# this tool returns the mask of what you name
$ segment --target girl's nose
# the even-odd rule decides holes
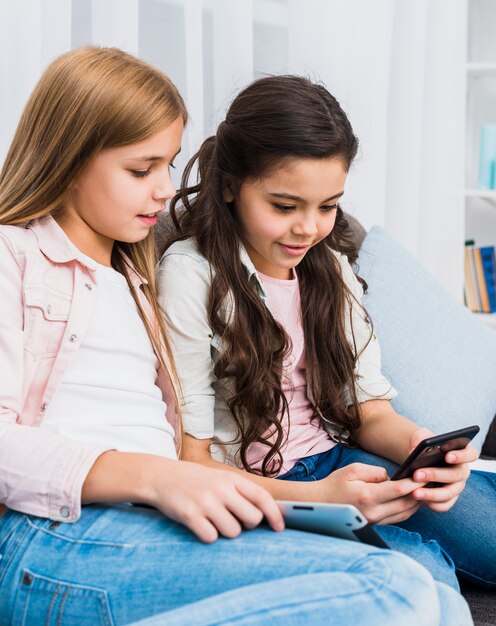
[[[156,200],[167,200],[172,198],[176,194],[176,189],[171,177],[169,169],[167,169],[167,172],[162,176],[153,193],[153,198]]]
[[[318,231],[317,222],[316,217],[312,214],[308,215],[302,215],[293,227],[293,232],[298,235],[309,237],[316,235]]]

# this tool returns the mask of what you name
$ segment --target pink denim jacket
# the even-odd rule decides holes
[[[25,227],[0,225],[0,502],[17,511],[65,522],[75,521],[80,517],[82,484],[98,456],[109,449],[105,446],[74,441],[38,428],[69,364],[82,341],[91,319],[98,287],[94,265],[78,252],[51,216],[29,222]],[[156,379],[167,405],[166,419],[175,427],[174,405],[165,373],[159,368]],[[129,276],[139,292],[143,280],[133,271]],[[141,300],[145,310],[151,315],[149,303],[143,294]]]

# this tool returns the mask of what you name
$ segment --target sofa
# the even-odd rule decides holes
[[[496,591],[488,591],[462,583],[462,592],[470,606],[476,626],[483,626],[496,625]],[[392,295],[401,301],[401,294],[394,288],[394,280],[392,286],[385,281],[377,283],[377,279],[372,286],[369,279],[370,273],[364,274],[362,270],[367,263],[367,258],[363,252],[363,244],[367,242],[367,233],[363,226],[353,216],[347,215],[348,222],[353,233],[354,242],[360,250],[360,255],[358,259],[358,271],[369,283],[369,293],[364,296],[364,302],[375,324],[375,319],[368,300],[372,295],[371,290],[375,288],[379,292],[373,295],[381,299],[381,289],[392,289]],[[490,420],[489,428],[481,444],[481,459],[496,459],[496,418]],[[379,334],[383,353],[388,341],[394,341],[396,337],[390,337],[387,330],[391,325],[386,325]],[[495,362],[491,361],[487,366],[494,375],[493,385],[496,389],[496,369]],[[403,389],[395,380],[394,372],[391,368],[387,373],[401,394]],[[386,255],[385,247],[375,243],[374,248],[378,256]],[[448,296],[444,296],[447,302],[447,306],[455,310],[464,308],[454,302],[450,302]],[[483,334],[491,340],[490,332],[496,334],[496,330],[489,328],[482,328]],[[393,272],[393,268],[386,267],[380,278],[389,277]],[[429,323],[434,325],[435,321],[432,316],[441,315],[438,311],[431,312]],[[435,428],[435,424],[429,424],[432,429],[438,432],[442,429]],[[496,414],[496,401],[493,405],[493,411],[490,415]],[[406,415],[410,417],[407,407],[402,410]],[[408,258],[407,263],[415,263],[414,259]],[[495,522],[495,534],[494,541],[496,541],[496,519]],[[425,311],[420,314],[427,318]],[[382,232],[382,242],[384,245],[384,236]],[[422,281],[422,289],[426,288]],[[492,347],[496,346],[496,338]],[[388,365],[383,359],[383,365]],[[477,319],[476,323],[483,324]],[[418,272],[424,272],[418,268]],[[428,288],[432,286],[428,284]]]
[[[383,356],[383,370],[399,392],[397,410],[436,432],[443,432],[478,422],[481,428],[478,445],[482,458],[496,458],[496,365],[496,330],[485,327],[459,304],[449,298],[409,254],[387,236],[386,232],[376,226],[368,233],[356,219],[347,214],[354,241],[360,250],[357,269],[370,286],[364,298],[364,303],[379,334]],[[471,608],[476,626],[496,626],[496,592],[463,585],[463,593]],[[158,251],[162,255],[167,240],[174,229],[169,215],[163,213],[154,232]],[[453,346],[451,339],[452,327],[465,329],[466,344]],[[481,357],[477,359],[477,367],[472,367],[466,356],[475,345]],[[449,386],[450,375],[454,380],[462,372],[463,385],[456,380]],[[408,328],[408,322],[418,324],[418,334]],[[449,390],[449,398],[443,397],[443,381]],[[437,379],[437,386],[429,385],[430,377]],[[428,363],[423,355],[431,350]],[[444,354],[448,355],[446,359],[435,360]],[[439,396],[443,402],[435,407]],[[463,394],[464,389],[471,393]],[[421,335],[419,341],[415,335]]]

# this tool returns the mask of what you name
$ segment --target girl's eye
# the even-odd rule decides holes
[[[151,172],[151,170],[149,167],[148,169],[142,170],[131,170],[132,175],[136,177],[141,178],[148,176]]]
[[[175,167],[174,163],[170,163],[169,166],[170,168],[175,169],[176,169],[176,165]]]
[[[330,212],[338,208],[338,204],[336,202],[335,204],[329,205],[325,205],[320,207],[320,209],[324,212]]]
[[[295,208],[293,205],[286,205],[282,204],[274,203],[274,207],[279,211],[284,213],[288,213],[289,212]]]

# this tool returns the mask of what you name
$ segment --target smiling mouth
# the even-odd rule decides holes
[[[285,248],[287,248],[293,250],[297,250],[308,249],[310,246],[310,244],[299,244],[301,245],[293,244],[287,244],[279,242],[279,245]]]

